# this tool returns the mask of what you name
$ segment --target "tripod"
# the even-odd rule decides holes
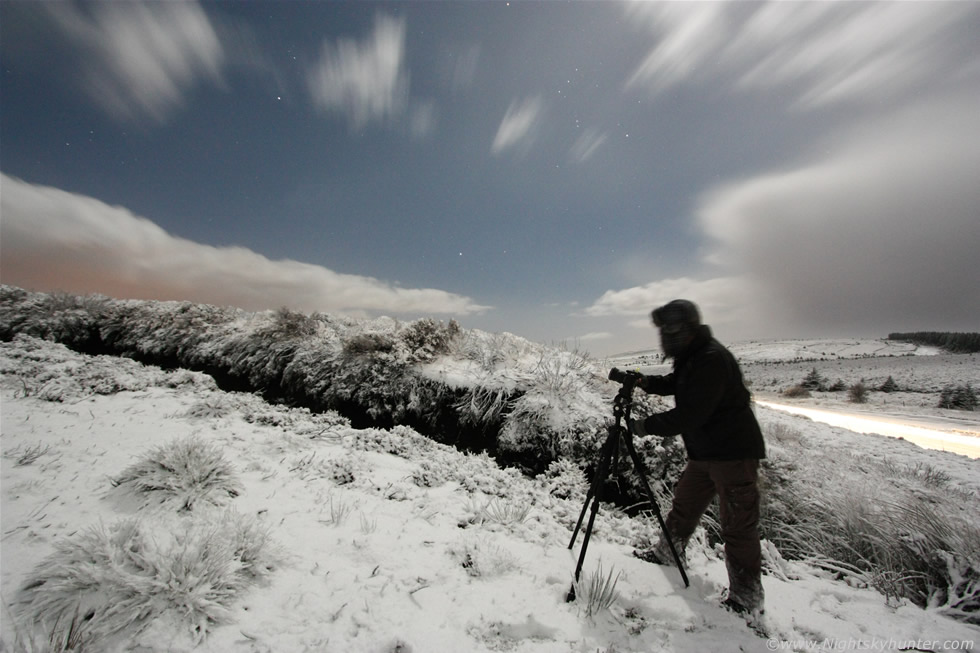
[[[567,549],[572,550],[591,501],[592,506],[574,576],[575,582],[579,580],[601,498],[601,490],[609,474],[615,469],[619,454],[620,442],[624,441],[636,472],[641,481],[652,509],[657,518],[663,536],[668,544],[674,560],[686,587],[691,586],[678,553],[667,529],[657,500],[647,480],[646,469],[635,448],[633,441],[633,434],[621,424],[624,417],[629,423],[632,405],[632,392],[639,377],[633,374],[626,374],[622,381],[622,385],[614,401],[614,411],[615,423],[609,426],[607,439],[601,449],[598,466],[570,542]],[[575,587],[574,582],[566,599],[569,603],[575,599]]]

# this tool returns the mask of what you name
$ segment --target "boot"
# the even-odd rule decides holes
[[[676,566],[674,558],[667,541],[662,535],[653,547],[643,550],[634,550],[633,555],[640,559],[654,564],[668,566]],[[672,540],[682,564],[687,569],[686,549],[688,540],[674,537]]]
[[[728,596],[722,604],[728,609],[738,614],[747,615],[762,615],[764,611],[764,591],[761,580],[761,573],[757,574],[749,572],[726,559],[726,565],[729,577],[729,587]]]

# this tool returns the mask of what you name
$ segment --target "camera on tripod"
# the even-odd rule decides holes
[[[640,372],[634,371],[622,371],[615,367],[610,370],[608,377],[611,380],[621,384],[631,390],[634,386],[642,380],[643,376]]]
[[[591,503],[591,513],[585,530],[584,539],[575,571],[573,584],[566,598],[567,602],[575,600],[575,583],[579,580],[598,509],[605,480],[616,469],[621,442],[624,444],[648,498],[650,507],[667,542],[685,586],[690,587],[689,580],[676,548],[670,537],[656,498],[648,482],[645,465],[637,453],[630,430],[622,423],[630,424],[631,417],[633,387],[645,377],[641,373],[633,371],[622,371],[614,367],[609,373],[608,378],[622,385],[613,403],[614,423],[609,425],[607,438],[600,451],[600,456],[592,482],[568,546],[569,551],[573,548]]]

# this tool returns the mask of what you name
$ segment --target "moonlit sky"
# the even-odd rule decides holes
[[[411,319],[424,316],[606,354],[657,346],[649,309],[678,297],[693,299],[722,340],[807,337],[881,337],[898,330],[980,331],[980,2],[833,3],[299,2],[3,2],[0,6],[0,282],[32,289],[202,302],[260,310],[277,308]]]

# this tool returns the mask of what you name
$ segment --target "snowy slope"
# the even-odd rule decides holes
[[[99,529],[112,533],[127,518],[168,527],[172,538],[230,512],[267,531],[270,539],[260,554],[264,572],[226,598],[225,611],[194,610],[190,603],[156,601],[144,619],[90,644],[93,651],[502,651],[716,651],[801,650],[818,642],[868,648],[908,642],[923,650],[940,650],[939,642],[977,642],[980,628],[951,619],[936,608],[924,610],[810,565],[784,561],[771,546],[766,577],[768,642],[718,605],[727,579],[718,553],[702,546],[691,551],[691,588],[684,589],[675,570],[658,568],[631,557],[632,547],[655,533],[648,524],[602,507],[584,571],[619,574],[614,604],[591,615],[585,601],[566,603],[575,556],[566,547],[584,497],[585,483],[570,472],[528,478],[499,468],[486,456],[465,455],[415,435],[409,428],[352,430],[340,417],[270,405],[250,394],[220,392],[206,376],[179,371],[166,372],[123,359],[82,356],[50,343],[23,338],[2,346],[2,577],[4,650],[43,650],[28,641],[43,639],[44,625],[33,635],[25,620],[24,585],[56,548]],[[143,505],[111,482],[153,450],[189,438],[215,446],[233,471],[239,489],[193,510],[175,511],[173,504]],[[925,452],[906,442],[862,436],[759,408],[771,445],[774,458],[794,440],[811,446],[814,460],[833,461],[835,449],[896,465],[922,463],[947,475],[950,492],[980,498],[978,462],[942,452]],[[46,370],[61,370],[41,384],[35,383],[39,361]],[[156,529],[158,545],[169,535]]]

